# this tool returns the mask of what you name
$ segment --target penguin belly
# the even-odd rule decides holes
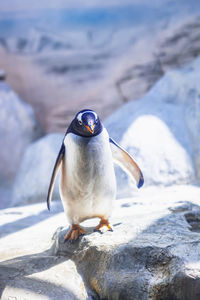
[[[66,214],[69,220],[73,224],[78,224],[86,219],[97,217],[108,219],[111,213],[113,200],[115,199],[116,193],[116,182],[112,155],[109,143],[109,137],[105,127],[100,134],[91,138],[83,137],[71,133],[67,134],[64,140],[64,143],[66,151],[65,157],[62,163],[60,182],[60,192],[63,205]]]

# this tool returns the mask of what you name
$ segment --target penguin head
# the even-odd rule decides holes
[[[102,125],[97,113],[92,110],[88,109],[84,109],[77,113],[75,117],[69,127],[68,132],[71,132],[77,135],[85,137],[91,137],[99,134],[102,130]]]

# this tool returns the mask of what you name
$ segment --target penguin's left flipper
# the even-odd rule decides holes
[[[47,206],[50,211],[50,206],[52,195],[55,179],[58,172],[60,166],[65,154],[65,147],[63,143],[62,145],[57,158],[54,166],[53,172],[51,178],[49,187],[48,191],[47,200]]]
[[[135,161],[129,153],[120,146],[111,138],[109,138],[109,140],[111,147],[113,157],[114,161],[118,164],[129,174],[135,179],[137,187],[139,188],[143,186],[144,180],[143,175],[139,167]]]

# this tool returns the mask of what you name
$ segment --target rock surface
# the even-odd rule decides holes
[[[197,58],[193,63],[179,70],[169,72],[139,101],[126,104],[108,118],[104,123],[110,134],[115,140],[129,151],[138,162],[144,174],[145,182],[146,185],[159,184],[166,185],[193,182],[200,179],[199,173],[200,169],[199,160],[200,162],[200,142],[199,138],[200,120],[200,90],[199,86],[200,66],[200,58]],[[118,169],[118,181],[121,186],[126,186],[127,178],[122,176]],[[129,180],[130,190],[134,188]]]
[[[190,18],[186,17],[184,22],[177,19],[170,23],[160,24],[150,29],[139,29],[134,28],[118,30],[111,29],[104,38],[107,42],[101,43],[100,47],[94,47],[91,43],[90,39],[83,39],[83,36],[79,33],[83,42],[83,47],[84,51],[77,51],[76,46],[66,52],[67,54],[62,53],[46,54],[38,57],[38,61],[50,75],[49,77],[54,78],[59,82],[59,99],[63,99],[59,103],[48,108],[48,119],[45,124],[47,131],[58,130],[65,130],[66,126],[70,122],[73,115],[80,109],[89,107],[98,111],[102,118],[109,116],[112,112],[126,102],[141,99],[167,71],[179,68],[189,62],[192,62],[200,53],[200,43],[198,37],[200,26],[200,18],[195,16]],[[63,97],[66,87],[70,97],[70,104],[67,97]],[[101,33],[95,32],[90,34],[95,37],[97,41]],[[86,36],[91,36],[88,32]]]
[[[111,115],[104,123],[109,132],[110,136],[131,153],[138,163],[144,175],[146,186],[151,185],[164,185],[193,183],[200,179],[200,141],[199,137],[200,123],[200,90],[199,86],[200,66],[200,58],[197,58],[193,63],[177,71],[168,72],[140,101],[134,102],[130,102]],[[14,204],[37,202],[46,197],[50,178],[55,160],[63,137],[62,134],[48,135],[32,145],[30,145],[25,154],[15,182],[14,191]],[[116,168],[118,184],[118,195],[121,197],[134,195],[136,189],[135,185],[120,168]],[[56,183],[55,193],[55,197],[59,198],[58,187]]]
[[[194,18],[185,18],[185,21],[180,22],[178,18],[171,23],[159,26],[161,31],[158,32],[154,31],[155,37],[151,36],[150,40],[146,39],[135,45],[133,45],[134,56],[134,61],[130,66],[131,53],[127,53],[127,57],[123,60],[126,66],[116,82],[118,89],[124,101],[129,101],[140,98],[168,71],[179,68],[187,63],[192,62],[200,53],[200,43],[197,37],[200,27],[200,18],[195,16]]]
[[[1,149],[0,154],[0,158],[1,162],[0,167],[0,178],[1,186],[9,185],[13,180],[19,165],[21,159],[27,145],[36,139],[41,133],[37,122],[35,118],[33,110],[31,106],[21,100],[18,96],[9,86],[5,81],[0,81],[0,146]]]
[[[1,246],[0,255],[1,259],[0,268],[0,297],[2,300],[15,299],[26,299],[30,300],[41,299],[53,299],[57,300],[64,299],[83,300],[88,299],[82,278],[77,272],[75,263],[63,257],[53,257],[49,251],[51,243],[51,237],[58,225],[65,225],[65,218],[59,205],[53,206],[54,212],[50,214],[47,210],[45,204],[37,204],[24,207],[6,209],[1,211],[1,228],[0,232],[1,238]]]
[[[193,63],[177,71],[170,71],[139,101],[130,102],[122,107],[105,120],[104,125],[108,129],[110,136],[131,153],[138,163],[144,175],[146,186],[151,185],[164,185],[193,183],[200,179],[200,141],[199,137],[200,123],[200,90],[199,86],[200,66],[200,58],[197,58]],[[25,154],[15,182],[14,191],[14,204],[24,203],[38,202],[45,197],[47,192],[50,178],[55,160],[63,137],[62,134],[48,135],[32,145],[30,145]],[[121,197],[134,195],[136,189],[135,185],[120,168],[116,168],[118,184],[118,195]],[[58,187],[56,183],[55,193],[55,197],[59,198]]]
[[[155,299],[198,300],[200,291],[200,226],[199,217],[200,213],[199,200],[200,187],[191,186],[176,186],[165,188],[149,188],[142,190],[133,197],[116,201],[111,220],[115,231],[102,234],[92,231],[98,220],[91,220],[83,223],[88,233],[74,244],[63,243],[63,237],[66,231],[59,226],[66,226],[65,216],[59,203],[53,203],[52,212],[47,212],[45,204],[37,204],[24,207],[11,208],[1,211],[1,227],[0,270],[1,278],[0,283],[1,299],[6,300],[10,297],[16,297],[20,299],[116,299]],[[54,235],[55,228],[59,228]],[[52,235],[54,240],[49,240]]]
[[[26,150],[23,157],[14,183],[13,194],[13,205],[17,205],[40,202],[46,200],[49,185],[54,165],[62,143],[63,135],[61,134],[50,134],[46,136],[29,145]],[[59,193],[58,178],[55,183],[54,192],[54,198],[60,199]]]
[[[125,102],[141,98],[167,71],[182,66],[186,63],[190,62],[200,54],[200,43],[199,38],[200,20],[196,13],[200,10],[194,6],[199,7],[198,1],[194,2],[180,1],[173,3],[168,0],[164,2],[155,1],[150,4],[145,1],[131,1],[132,10],[125,5],[131,24],[124,27],[112,23],[113,11],[109,17],[112,26],[107,27],[103,22],[99,28],[93,24],[86,28],[84,26],[72,30],[66,25],[65,30],[49,30],[49,23],[46,30],[39,27],[32,29],[25,34],[0,36],[0,65],[8,72],[8,80],[19,94],[34,107],[39,121],[46,132],[64,131],[75,113],[82,108],[91,108],[98,111],[102,118],[106,117]],[[152,19],[149,24],[146,14],[152,14],[148,11],[153,9]],[[106,14],[113,10],[113,5],[104,7]],[[127,16],[122,4],[122,11],[118,8],[120,15]],[[140,20],[137,14],[138,7],[143,16]],[[164,11],[164,18],[160,16],[160,11]],[[138,24],[132,24],[135,18]],[[85,6],[83,12],[88,10]],[[99,6],[105,6],[99,2]],[[169,17],[172,12],[173,18]],[[91,20],[95,20],[94,15]],[[136,14],[136,18],[132,16]]]

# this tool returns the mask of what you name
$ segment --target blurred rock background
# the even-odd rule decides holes
[[[0,11],[0,63],[2,68],[6,70],[8,82],[17,93],[27,102],[32,105],[38,120],[45,132],[64,131],[76,111],[84,107],[90,107],[97,110],[103,119],[126,101],[136,100],[142,97],[166,71],[179,67],[193,60],[200,53],[199,36],[200,21],[198,13],[200,5],[197,1],[180,0],[175,2],[167,0],[163,1],[152,0],[150,4],[145,0],[108,1],[87,1],[83,3],[75,1],[61,1],[57,3],[47,1],[28,6],[24,0],[8,1],[1,4]]]
[[[45,169],[45,152],[48,158],[47,149],[48,137],[40,141],[37,145],[43,145],[40,151],[35,151],[36,144],[27,148],[28,144],[47,134],[64,133],[75,113],[83,108],[91,108],[97,111],[103,120],[108,117],[107,125],[111,135],[132,153],[140,164],[145,174],[145,185],[160,184],[195,183],[199,177],[199,89],[198,85],[199,73],[198,59],[193,63],[200,52],[200,17],[199,13],[200,3],[193,1],[154,1],[150,4],[146,1],[131,0],[112,2],[87,1],[83,6],[80,2],[39,3],[29,6],[23,1],[16,1],[11,5],[10,1],[0,4],[0,68],[6,72],[6,80],[2,77],[0,89],[1,97],[1,132],[2,138],[0,175],[1,181],[1,207],[6,206],[11,202],[11,198],[18,199],[32,199],[39,202],[45,195],[52,166],[46,169],[46,181],[44,185],[36,182],[37,176],[31,176],[30,172],[41,174]],[[134,194],[134,187],[130,184],[128,189],[123,187],[127,186],[127,176],[117,169],[119,196]],[[29,183],[28,194],[38,183],[38,193],[27,198],[23,190]],[[190,68],[195,68],[189,72],[180,68],[193,62]],[[59,137],[52,142],[52,149],[58,149],[57,141]],[[14,194],[10,194],[15,177]],[[120,107],[119,114],[110,115]],[[16,151],[9,154],[13,144]],[[124,112],[121,116],[121,106]],[[146,94],[153,86],[153,90]]]
[[[176,258],[168,250],[172,242],[179,244],[181,235],[185,237],[183,248],[191,242],[194,248],[199,243],[200,211],[198,200],[200,193],[200,42],[200,5],[199,1],[143,0],[113,0],[103,1],[95,0],[79,1],[46,1],[7,0],[0,2],[0,200],[3,246],[2,257],[12,260],[5,263],[12,267],[2,274],[10,274],[13,269],[20,270],[24,288],[37,292],[36,285],[45,294],[44,290],[48,290],[47,296],[51,299],[61,299],[65,293],[69,299],[90,299],[82,285],[87,284],[93,298],[97,295],[104,298],[131,299],[131,288],[134,281],[134,291],[140,299],[151,297],[158,299],[198,299],[200,267],[188,263],[189,259],[183,250]],[[100,273],[96,272],[96,279],[85,273],[91,261],[86,259],[85,269],[78,263],[78,270],[83,268],[84,280],[80,279],[70,255],[68,267],[75,281],[78,277],[80,286],[72,294],[70,289],[71,281],[62,284],[67,290],[59,291],[55,272],[45,273],[47,268],[39,266],[44,256],[48,267],[52,266],[52,253],[42,252],[36,256],[24,257],[19,261],[12,257],[32,253],[32,239],[28,237],[30,232],[41,245],[40,250],[46,252],[49,236],[42,238],[36,234],[55,231],[62,208],[57,204],[52,218],[43,210],[52,169],[65,131],[75,114],[83,108],[90,108],[97,111],[111,136],[131,153],[138,163],[144,173],[145,183],[142,191],[137,191],[135,185],[121,169],[116,167],[119,198],[114,219],[119,229],[118,234],[111,239],[105,235],[104,242],[108,248],[100,247],[98,251],[106,261],[111,259],[109,247],[115,248],[119,256],[119,262],[123,255],[118,247],[126,241],[127,245],[128,261],[132,259],[132,252],[142,253],[151,260],[148,250],[151,246],[157,257],[149,263],[154,273],[146,269],[148,276],[143,273],[143,260],[138,281],[133,280],[127,283],[130,272],[128,267],[116,295],[110,294],[111,285],[119,283],[117,276],[112,283],[101,281],[107,273],[100,269]],[[61,229],[54,238],[53,250],[69,257],[69,249],[60,243]],[[92,233],[83,242],[77,252],[83,248],[87,259],[87,251],[96,258],[96,253],[93,248],[93,237]],[[30,285],[26,278],[35,272],[31,269],[24,273],[24,265],[34,262],[34,271],[42,274]],[[46,277],[53,276],[55,292],[44,284]],[[16,296],[12,289],[6,290],[6,275],[3,282],[4,298],[11,295]],[[183,293],[182,282],[187,282],[191,287],[191,278],[197,279],[192,285],[192,289]],[[59,200],[58,181],[55,186],[53,198]],[[179,224],[177,231],[172,234],[167,229]],[[189,260],[198,261],[200,253],[196,252]],[[124,213],[123,226],[121,227],[120,219],[122,207]],[[141,240],[137,249],[133,248],[138,236]],[[138,273],[137,265],[132,274],[133,278]],[[99,237],[94,236],[95,242],[101,244]],[[19,297],[27,298],[26,294],[19,293]],[[20,241],[24,240],[23,249],[20,248]],[[4,254],[8,244],[11,250]],[[160,275],[160,270],[164,270],[166,276]],[[131,221],[133,217],[137,219],[137,224]],[[13,288],[21,286],[20,280]],[[55,268],[59,268],[54,256]],[[62,275],[62,263],[58,270]],[[142,218],[149,224],[144,226]],[[158,240],[160,249],[155,248]],[[145,276],[145,283],[139,280]],[[147,242],[143,250],[143,240]],[[145,216],[146,210],[152,212]],[[45,232],[44,224],[49,228]],[[190,276],[186,271],[188,267],[190,271]],[[127,295],[123,290],[126,285]],[[157,279],[151,281],[152,275]],[[128,234],[130,226],[133,230]],[[152,239],[156,243],[152,247]],[[146,204],[150,197],[150,204]],[[32,204],[26,207],[21,205]],[[36,246],[33,251],[38,251]]]
[[[199,90],[198,86],[199,70],[198,61],[192,65],[191,77],[186,71],[177,71],[184,66],[193,62],[200,52],[200,24],[199,3],[195,1],[152,1],[150,5],[147,1],[126,0],[123,4],[119,1],[115,2],[111,0],[106,2],[88,1],[83,5],[79,2],[65,2],[60,0],[57,4],[53,2],[40,3],[36,1],[34,5],[28,7],[26,1],[15,1],[11,4],[10,0],[0,4],[0,68],[6,72],[6,79],[1,81],[0,91],[1,111],[1,134],[2,138],[0,175],[1,181],[1,207],[11,202],[11,190],[15,177],[14,198],[24,198],[24,187],[30,182],[29,192],[36,183],[30,174],[30,169],[41,174],[45,170],[46,137],[37,145],[44,145],[41,151],[34,152],[28,160],[26,151],[30,153],[31,145],[27,148],[28,144],[47,134],[56,133],[64,133],[75,113],[81,109],[88,108],[96,110],[103,120],[109,116],[107,123],[111,135],[125,146],[139,162],[145,174],[145,184],[162,184],[166,185],[189,182],[196,182],[199,177]],[[125,190],[119,187],[125,186],[123,179],[127,182],[126,175],[117,170],[118,177],[119,195],[131,194],[135,191],[132,187]],[[37,192],[45,198],[49,175],[42,191]],[[141,117],[140,125],[133,125],[137,117]],[[52,148],[58,149],[56,140],[52,140]],[[155,142],[163,139],[167,142],[167,148],[162,141],[159,145]],[[118,117],[110,114],[120,108]],[[44,152],[40,165],[37,155],[41,155]],[[42,196],[29,196],[40,201]],[[9,154],[13,144],[16,151]],[[43,184],[38,184],[38,189],[42,189]],[[153,118],[142,116],[152,114]],[[46,173],[52,172],[50,166]],[[121,116],[121,107],[125,114]],[[172,74],[170,70],[178,70]],[[153,87],[152,91],[145,95]],[[129,102],[128,106],[122,106]],[[27,179],[22,181],[25,175]]]

